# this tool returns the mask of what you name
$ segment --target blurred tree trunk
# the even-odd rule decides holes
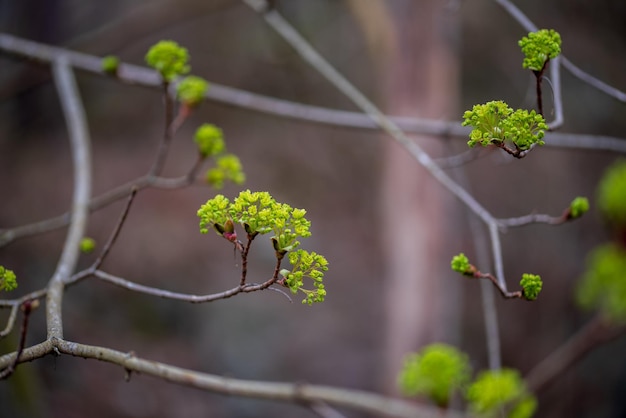
[[[386,308],[387,320],[384,383],[386,392],[394,391],[396,376],[405,354],[433,341],[457,341],[456,313],[458,306],[453,289],[443,287],[443,278],[449,273],[448,255],[443,247],[451,198],[447,193],[404,149],[394,142],[386,141],[384,147],[384,168],[381,183],[381,217],[380,229],[386,263]],[[376,61],[384,64],[380,69],[383,80],[382,101],[388,114],[440,119],[457,117],[458,81],[458,66],[455,48],[455,42],[458,28],[451,2],[428,0],[398,0],[391,2],[362,2],[352,0],[352,7],[363,28]],[[443,140],[420,137],[416,141],[432,155],[441,155]]]

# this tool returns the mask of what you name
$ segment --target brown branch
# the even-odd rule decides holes
[[[592,350],[616,338],[626,334],[626,325],[613,326],[604,318],[599,313],[595,317],[560,347],[555,350],[546,358],[538,364],[526,375],[525,380],[529,390],[536,393],[546,389],[575,364],[582,359]]]
[[[8,378],[12,375],[16,368],[19,362],[19,359],[25,347],[26,336],[28,328],[29,320],[31,312],[39,306],[39,300],[25,300],[20,306],[23,313],[23,319],[20,334],[20,339],[17,352],[14,361],[7,367],[3,370],[0,371],[0,381]]]
[[[162,379],[172,383],[230,396],[264,399],[303,404],[327,404],[362,411],[377,416],[438,418],[442,417],[442,410],[380,395],[364,391],[317,385],[244,380],[203,373],[137,357],[132,353],[126,353],[99,346],[92,346],[56,338],[52,338],[22,351],[17,363],[35,360],[56,351],[59,353],[87,359],[94,359],[118,365],[130,372],[136,372]],[[0,356],[0,368],[6,367],[17,359],[17,352]],[[452,411],[446,411],[445,416],[449,418],[462,418],[464,414]]]
[[[502,228],[513,227],[519,227],[537,223],[541,223],[556,226],[578,218],[572,217],[570,207],[567,207],[560,216],[552,216],[545,214],[530,213],[532,214],[519,217],[498,219],[497,220],[498,225]]]
[[[11,310],[5,329],[0,332],[0,338],[3,338],[7,336],[12,330],[14,326],[17,315],[17,312],[20,305],[17,303],[12,303],[12,304],[8,306],[11,306]],[[2,306],[0,305],[0,307],[4,307]]]
[[[126,219],[130,209],[130,207],[137,193],[137,188],[133,188],[127,200],[127,202],[113,231],[111,235],[105,245],[101,253],[90,268],[95,271],[99,268],[110,251],[117,238]]]
[[[501,284],[496,277],[489,273],[484,273],[477,271],[470,277],[482,279],[487,279],[491,281],[499,292],[503,298],[507,299],[520,298],[524,298],[522,291],[511,292],[507,290]]]

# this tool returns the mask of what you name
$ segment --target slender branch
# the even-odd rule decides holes
[[[266,289],[274,283],[275,279],[270,279],[263,283],[259,284],[251,284],[241,285],[225,291],[217,293],[205,295],[197,295],[180,293],[143,285],[132,282],[105,272],[101,270],[96,270],[91,274],[101,280],[110,283],[128,290],[153,296],[193,303],[206,303],[229,298],[241,293],[249,293]]]
[[[498,219],[497,221],[500,227],[518,227],[527,225],[535,223],[544,223],[550,225],[560,225],[568,221],[570,219],[566,216],[570,211],[566,211],[563,215],[557,217],[544,214],[538,214],[534,213],[527,215],[519,217],[514,218]]]
[[[529,390],[536,393],[545,389],[574,365],[593,349],[614,339],[626,333],[626,326],[622,325],[617,326],[613,326],[606,321],[600,314],[598,314],[566,342],[561,346],[555,350],[546,358],[538,364],[526,375],[525,380]]]
[[[8,320],[7,319],[7,324],[4,330],[0,332],[0,338],[3,338],[7,336],[12,330],[14,326],[17,315],[17,312],[20,305],[17,303],[13,303],[9,306],[11,306],[11,311]]]
[[[39,300],[28,300],[23,302],[20,306],[23,312],[23,319],[20,334],[20,339],[17,352],[14,361],[10,365],[0,372],[0,380],[7,379],[12,375],[16,368],[19,362],[19,358],[25,347],[26,336],[28,328],[29,320],[32,311],[39,306]]]
[[[162,90],[164,102],[165,122],[163,137],[160,143],[158,152],[152,167],[150,170],[149,175],[158,175],[162,172],[165,162],[171,141],[175,133],[173,122],[174,100],[170,95],[168,90],[169,88],[169,83],[163,81],[162,86]]]
[[[126,219],[130,209],[130,207],[137,192],[137,188],[133,188],[127,200],[127,202],[113,231],[111,235],[105,245],[101,253],[92,265],[91,269],[95,270],[99,268],[110,251],[117,238]]]
[[[207,99],[233,106],[278,116],[327,125],[363,129],[380,129],[374,120],[358,112],[352,112],[302,104],[273,98],[237,89],[212,82],[211,87],[206,94]],[[106,76],[101,67],[101,58],[94,56],[34,42],[0,33],[0,50],[40,62],[51,62],[56,56],[65,56],[75,68],[100,75]],[[622,138],[568,133],[547,133],[545,145],[563,148],[576,148],[613,151],[626,154],[626,142]],[[470,129],[461,126],[460,122],[445,121],[405,117],[395,117],[388,117],[406,132],[426,135],[452,137],[468,137]],[[118,79],[122,82],[152,88],[161,88],[161,79],[157,72],[144,67],[124,63],[119,66]],[[557,107],[560,88],[555,81],[555,111],[557,118],[549,124],[554,129],[552,125],[557,122],[560,107]],[[557,81],[556,73],[551,73],[551,78]],[[556,71],[558,66],[552,65],[550,71]],[[564,59],[564,66],[569,67],[568,61]]]
[[[622,102],[626,102],[626,93],[619,90],[609,85],[587,73],[578,67],[565,57],[561,57],[563,62],[563,66],[573,75],[579,79],[615,99]]]
[[[475,278],[487,279],[492,282],[503,298],[508,299],[519,298],[523,298],[523,294],[522,291],[518,291],[512,292],[507,291],[505,287],[501,286],[500,280],[495,277],[489,273],[483,273],[478,271],[472,276]]]
[[[46,306],[48,338],[62,338],[63,334],[62,315],[62,303],[64,283],[70,276],[76,265],[79,253],[79,246],[86,227],[91,187],[91,167],[89,137],[84,111],[71,67],[65,57],[61,56],[53,63],[53,73],[55,82],[59,95],[70,138],[74,171],[74,189],[72,207],[72,220],[59,262],[48,286]]]
[[[56,351],[60,353],[88,359],[94,359],[118,365],[128,371],[135,372],[165,380],[172,383],[230,396],[234,396],[290,402],[297,404],[317,404],[321,403],[363,411],[377,416],[439,418],[443,415],[441,410],[364,391],[338,388],[329,386],[244,380],[203,373],[137,357],[132,353],[126,353],[104,347],[87,345],[55,338],[44,342],[24,350],[19,358],[19,362],[31,361]],[[0,368],[6,367],[18,357],[15,352],[0,357]],[[464,414],[448,410],[445,416],[451,418],[462,418]]]

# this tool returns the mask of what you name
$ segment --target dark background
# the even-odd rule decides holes
[[[130,351],[145,358],[217,374],[258,380],[308,382],[393,393],[383,380],[385,270],[379,234],[382,147],[387,138],[376,132],[315,125],[207,102],[198,109],[177,134],[166,168],[166,175],[183,175],[197,155],[191,137],[198,124],[211,121],[224,129],[228,148],[240,157],[248,176],[245,188],[268,191],[278,200],[307,209],[313,234],[302,246],[326,255],[332,266],[326,277],[328,301],[312,307],[291,304],[275,292],[254,293],[200,306],[152,298],[91,280],[67,290],[64,306],[65,338]],[[57,0],[0,2],[0,31],[97,55],[117,54],[123,61],[142,65],[146,50],[160,39],[173,39],[189,49],[193,73],[215,82],[274,97],[350,111],[355,108],[309,67],[248,8],[239,1],[86,2]],[[584,324],[590,314],[578,311],[572,296],[588,251],[609,237],[593,204],[594,189],[604,170],[617,156],[608,152],[567,150],[545,147],[516,162],[495,153],[464,168],[474,196],[497,217],[519,216],[534,211],[558,215],[577,194],[591,197],[592,209],[582,220],[556,228],[538,225],[510,231],[502,236],[505,268],[511,289],[522,272],[536,272],[544,278],[544,291],[536,303],[497,300],[502,338],[503,364],[526,373]],[[10,381],[0,382],[0,416],[22,417],[314,416],[298,406],[214,395],[134,374],[126,383],[123,370],[113,365],[63,356],[21,365]],[[12,227],[63,213],[71,201],[72,169],[66,131],[49,68],[0,54],[0,228]],[[239,274],[231,247],[214,235],[198,233],[196,210],[216,192],[201,185],[178,191],[146,190],[139,192],[121,236],[104,266],[106,271],[140,283],[199,295],[233,287]],[[162,133],[162,103],[159,92],[80,72],[76,73],[89,121],[93,153],[94,195],[148,172]],[[459,12],[459,110],[499,98],[516,107],[533,107],[533,78],[521,68],[521,55],[515,43],[525,32],[494,1],[450,2]],[[619,89],[626,90],[626,3],[616,0],[600,2],[531,0],[519,5],[539,27],[551,27],[562,33],[564,54],[580,67]],[[347,2],[329,0],[276,2],[278,9],[332,64],[375,102],[380,98],[380,74]],[[539,396],[539,416],[625,417],[626,341],[622,338],[593,352]],[[565,132],[625,137],[626,107],[564,72]],[[65,236],[65,229],[13,242],[0,250],[0,264],[17,272],[20,287],[14,295],[43,287],[54,270]],[[475,371],[487,366],[479,285],[463,280],[461,287],[460,315],[450,321],[459,331],[457,345],[470,354]],[[457,252],[474,253],[466,218],[459,210],[445,236],[446,251],[437,262],[446,263]],[[118,202],[91,215],[87,233],[103,244],[114,225],[124,203]],[[260,239],[251,254],[252,281],[261,281],[273,269],[272,250]],[[34,315],[27,342],[35,343],[45,339],[44,309]],[[463,279],[451,272],[435,279],[454,287]],[[15,349],[16,334],[0,342],[3,353]],[[463,139],[453,139],[445,152],[451,154],[463,149]],[[233,197],[240,189],[230,184],[221,192]],[[83,256],[79,268],[89,265],[94,256]]]

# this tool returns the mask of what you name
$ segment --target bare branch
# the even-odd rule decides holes
[[[569,59],[562,57],[563,65],[570,73],[584,82],[621,102],[626,102],[626,93],[619,90],[609,85],[587,73],[572,63]]]
[[[9,317],[7,321],[7,324],[4,330],[0,332],[0,338],[3,338],[7,336],[12,330],[14,326],[17,315],[18,307],[19,309],[19,304],[17,303],[13,303],[9,306],[11,306],[11,311]]]
[[[25,349],[19,358],[19,362],[31,361],[51,353],[56,349],[60,353],[88,359],[94,359],[118,365],[131,372],[137,372],[162,379],[174,383],[224,395],[291,402],[297,404],[318,404],[322,403],[366,412],[377,416],[438,418],[442,417],[442,410],[359,390],[344,389],[328,386],[243,380],[203,373],[137,357],[131,353],[125,353],[104,347],[92,346],[55,338],[32,347]],[[15,352],[0,357],[0,368],[6,367],[18,357]],[[464,414],[448,410],[444,416],[451,418],[462,418]]]
[[[600,314],[598,314],[566,342],[560,347],[555,350],[546,358],[538,364],[526,375],[525,380],[530,391],[537,393],[545,389],[568,370],[577,362],[584,358],[585,355],[595,348],[625,334],[626,332],[626,326],[622,325],[612,325],[605,320]]]
[[[366,115],[359,113],[301,104],[260,95],[211,82],[211,86],[206,95],[207,99],[242,108],[283,117],[327,125],[361,129],[380,129],[376,122]],[[42,62],[51,62],[55,56],[65,56],[74,68],[105,76],[101,67],[101,58],[60,48],[37,43],[0,33],[0,50]],[[546,145],[564,148],[580,148],[598,150],[608,150],[626,154],[626,142],[622,138],[566,133],[547,133],[546,138]],[[451,137],[468,137],[470,129],[461,126],[460,122],[389,116],[403,131],[418,134]],[[123,82],[153,88],[161,88],[161,79],[157,72],[144,67],[124,63],[119,66],[118,79]],[[549,124],[553,130],[559,117],[556,76],[552,73],[555,95],[555,120]],[[551,66],[551,71],[556,71],[556,66]],[[597,137],[603,140],[592,141]]]
[[[20,339],[17,352],[14,361],[10,365],[0,372],[0,380],[6,379],[12,375],[16,368],[19,362],[19,358],[25,347],[26,334],[28,329],[29,319],[32,312],[35,309],[39,306],[39,300],[25,300],[20,306],[23,313],[23,319],[20,334]]]
[[[89,136],[84,112],[72,70],[64,56],[60,56],[53,64],[53,71],[55,83],[58,91],[70,138],[74,171],[74,188],[71,223],[61,256],[55,272],[50,280],[48,287],[46,305],[48,338],[62,338],[63,334],[62,315],[62,301],[65,281],[69,278],[76,265],[79,253],[79,246],[86,227],[91,188],[91,166]]]

